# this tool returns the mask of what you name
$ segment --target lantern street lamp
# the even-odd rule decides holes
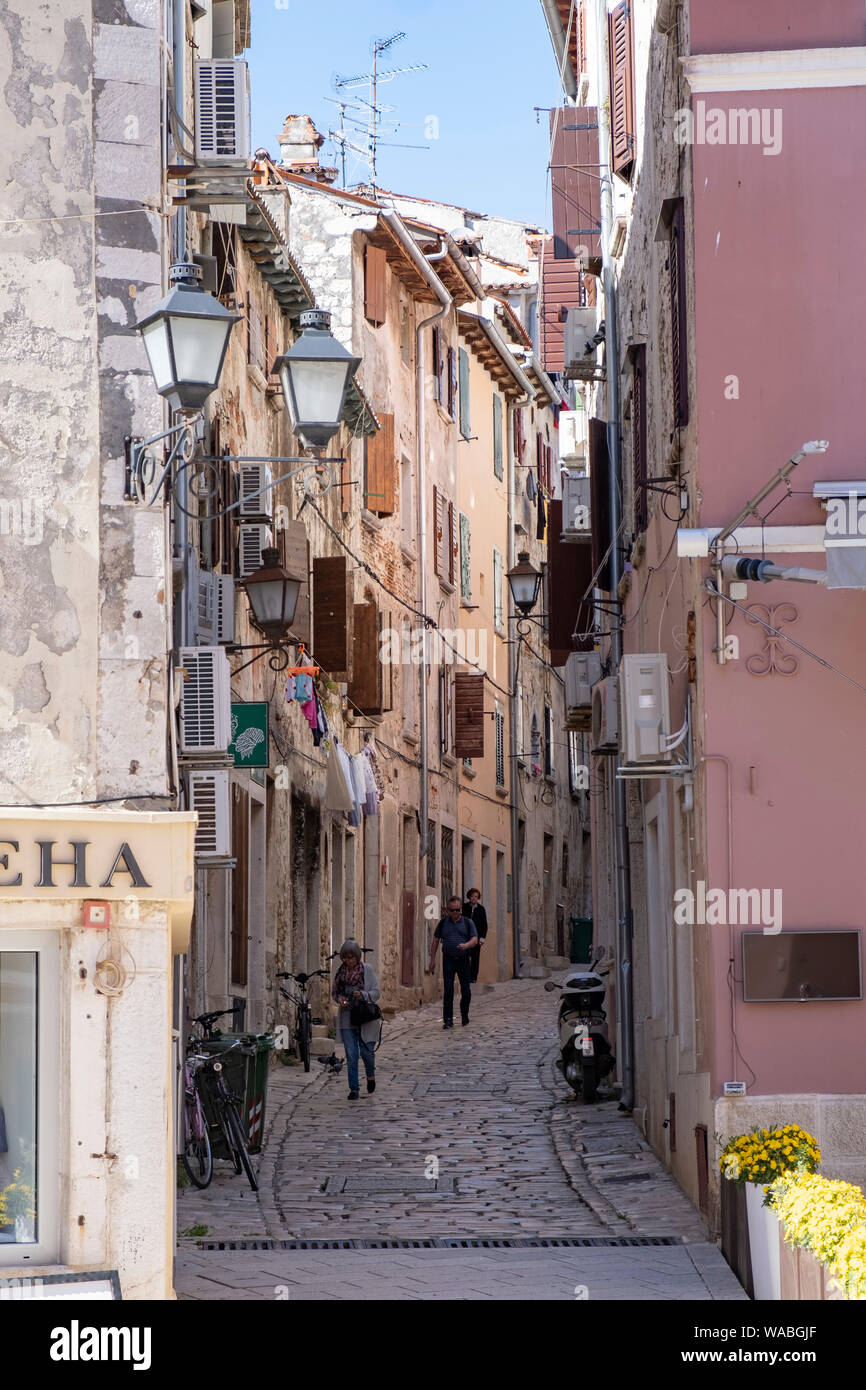
[[[232,327],[241,317],[231,313],[215,298],[200,287],[201,269],[196,263],[181,262],[172,266],[169,273],[172,290],[139,325],[158,393],[166,398],[172,409],[184,412],[198,411],[218,384]]]
[[[279,563],[279,551],[275,548],[267,547],[262,550],[262,566],[242,583],[250,602],[252,622],[272,643],[277,644],[285,640],[294,618],[302,580],[290,574]]]
[[[324,446],[340,427],[349,380],[362,360],[353,356],[332,336],[330,329],[331,314],[320,309],[302,312],[299,321],[302,332],[290,349],[274,361],[273,370],[279,373],[284,396],[294,431],[307,446]]]
[[[515,605],[526,618],[536,605],[542,577],[541,573],[532,566],[528,551],[519,552],[517,565],[507,572],[507,578],[513,601]]]

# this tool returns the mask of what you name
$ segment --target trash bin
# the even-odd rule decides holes
[[[592,953],[593,919],[575,916],[571,916],[570,920],[571,926],[571,944],[570,961],[574,964],[586,964],[590,962]]]
[[[229,1090],[243,1096],[240,1111],[249,1153],[260,1153],[264,1133],[269,1065],[269,1055],[275,1044],[274,1035],[269,1033],[258,1035],[225,1031],[197,1044],[202,1051],[212,1055],[226,1051],[234,1041],[240,1040],[240,1045],[226,1052],[224,1063],[224,1073]],[[215,1156],[225,1158],[229,1156],[209,1093],[209,1085],[204,1087],[204,1108],[210,1131],[212,1149]]]

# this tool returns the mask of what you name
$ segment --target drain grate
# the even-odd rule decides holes
[[[674,1246],[683,1244],[682,1238],[666,1236],[621,1236],[617,1237],[587,1237],[417,1238],[348,1239],[344,1240],[310,1239],[280,1240],[266,1239],[204,1240],[197,1243],[203,1251],[268,1251],[279,1250],[302,1251],[408,1249],[468,1249],[601,1248],[624,1248]]]
[[[400,1194],[440,1192],[457,1193],[457,1179],[450,1178],[427,1179],[410,1174],[399,1174],[363,1176],[345,1174],[329,1175],[324,1190],[326,1194],[371,1195],[378,1193],[392,1193]]]
[[[637,1172],[630,1174],[622,1174],[606,1176],[602,1173],[598,1174],[597,1179],[601,1184],[626,1183],[635,1183],[653,1180],[658,1177],[658,1173],[648,1172]]]

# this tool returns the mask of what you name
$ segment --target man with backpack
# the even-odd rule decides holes
[[[461,898],[455,895],[449,898],[447,904],[447,915],[440,920],[435,930],[431,948],[429,972],[433,974],[436,954],[441,940],[443,951],[443,1029],[453,1028],[454,979],[456,974],[460,983],[460,1006],[462,1025],[468,1025],[471,994],[471,950],[479,943],[475,927],[464,915]]]

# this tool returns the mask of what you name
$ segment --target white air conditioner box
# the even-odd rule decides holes
[[[565,368],[573,377],[592,379],[595,373],[598,348],[592,341],[598,329],[598,305],[583,307],[573,307],[568,309],[564,332]]]
[[[601,678],[601,660],[597,652],[581,653],[574,652],[568,657],[565,664],[566,710],[585,708],[590,709],[592,702],[592,688]]]
[[[197,813],[198,819],[194,842],[194,854],[196,861],[206,861],[227,858],[231,853],[230,782],[228,771],[204,770],[190,773],[189,781],[190,793],[190,809]]]
[[[559,458],[565,467],[586,459],[588,442],[587,411],[582,408],[573,410],[561,410],[559,416]]]
[[[667,655],[663,653],[623,655],[620,665],[620,696],[622,716],[622,762],[624,766],[670,762],[674,754],[665,746],[670,733],[669,680]]]
[[[180,648],[180,665],[185,673],[181,688],[180,707],[180,752],[185,755],[209,755],[226,752],[230,742],[231,709],[230,668],[225,649],[219,645]]]
[[[591,750],[592,754],[615,754],[617,750],[617,682],[615,677],[607,677],[593,686],[592,699]]]
[[[241,464],[239,471],[239,487],[240,501],[237,510],[239,521],[274,521],[273,473],[269,465],[260,463]]]
[[[208,646],[220,643],[233,643],[235,639],[234,622],[234,578],[230,575],[224,575],[200,569],[194,565],[187,588],[188,638],[191,643]]]
[[[241,525],[239,529],[238,542],[238,568],[239,578],[246,579],[262,566],[262,553],[263,549],[273,546],[273,534],[270,527],[263,525]]]
[[[562,473],[562,528],[561,539],[564,541],[591,542],[590,487],[590,477],[585,474]]]
[[[250,92],[248,63],[242,59],[201,59],[195,62],[195,153],[197,163],[214,166],[227,165],[239,166],[248,162],[250,155]]]

